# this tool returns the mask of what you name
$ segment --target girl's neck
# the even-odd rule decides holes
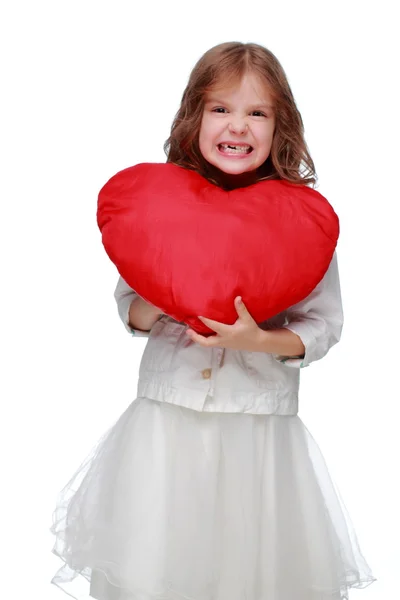
[[[257,171],[246,172],[238,175],[234,175],[228,174],[224,172],[209,164],[208,167],[208,175],[213,179],[218,182],[220,186],[227,190],[232,190],[238,188],[245,187],[253,184],[257,181],[258,177]]]

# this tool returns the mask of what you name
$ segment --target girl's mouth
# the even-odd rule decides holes
[[[226,156],[246,156],[250,154],[253,150],[252,146],[248,145],[218,144],[218,149],[220,153]]]

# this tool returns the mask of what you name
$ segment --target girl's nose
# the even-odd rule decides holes
[[[246,133],[248,126],[245,120],[236,118],[237,119],[232,119],[229,124],[229,129],[232,134],[240,135]]]

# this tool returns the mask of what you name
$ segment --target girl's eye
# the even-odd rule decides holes
[[[215,112],[219,114],[224,114],[222,113],[226,112],[226,109],[222,107],[217,107],[212,109],[212,112]],[[256,116],[266,117],[266,115],[260,111],[253,111],[252,114]]]

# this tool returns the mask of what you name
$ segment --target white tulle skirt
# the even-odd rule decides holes
[[[375,580],[361,553],[349,519],[331,480],[319,448],[298,416],[257,415],[199,412],[178,406],[141,398],[131,404],[117,422],[103,437],[61,493],[53,518],[52,531],[56,537],[53,551],[64,563],[51,581],[75,598],[93,598],[104,600],[335,600],[348,598],[348,588],[365,586]]]

